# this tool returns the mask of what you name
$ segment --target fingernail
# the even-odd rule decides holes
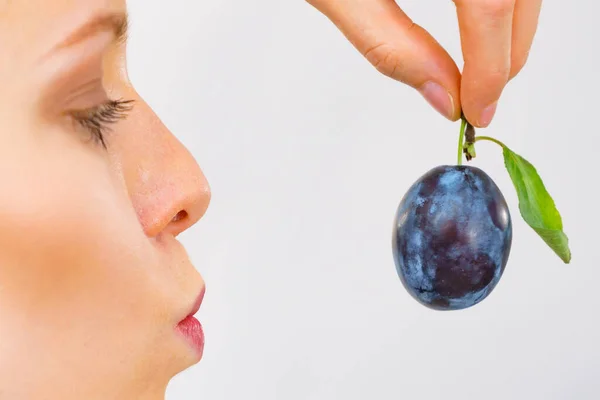
[[[454,104],[453,99],[449,92],[438,84],[432,81],[428,81],[420,87],[419,91],[423,97],[427,100],[429,104],[441,114],[450,119],[454,116]]]
[[[495,114],[497,106],[497,102],[495,102],[485,108],[482,112],[479,119],[479,126],[482,127],[487,127],[491,122]]]

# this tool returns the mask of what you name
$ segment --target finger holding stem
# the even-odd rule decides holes
[[[412,20],[398,5],[395,0],[306,0],[331,20],[370,64],[383,74],[416,89],[434,109],[451,121],[457,121],[460,117],[460,91],[461,73],[451,56],[430,33]]]

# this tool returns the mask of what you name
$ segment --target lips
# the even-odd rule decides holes
[[[197,298],[186,317],[177,324],[176,330],[183,336],[194,351],[195,351],[199,358],[202,356],[204,345],[204,333],[201,324],[193,315],[199,310],[206,290],[203,288]]]

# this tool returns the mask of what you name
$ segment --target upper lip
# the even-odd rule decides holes
[[[192,316],[197,313],[202,303],[204,297],[205,291],[205,287],[203,287],[197,297],[190,310],[186,316],[186,318]]]

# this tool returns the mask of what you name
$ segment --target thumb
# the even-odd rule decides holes
[[[460,71],[449,55],[428,32],[413,22],[398,6],[394,0],[349,0],[345,1],[329,0],[308,0],[310,4],[328,17],[367,60],[383,74],[417,89],[435,109],[447,118],[454,121],[460,118]]]

